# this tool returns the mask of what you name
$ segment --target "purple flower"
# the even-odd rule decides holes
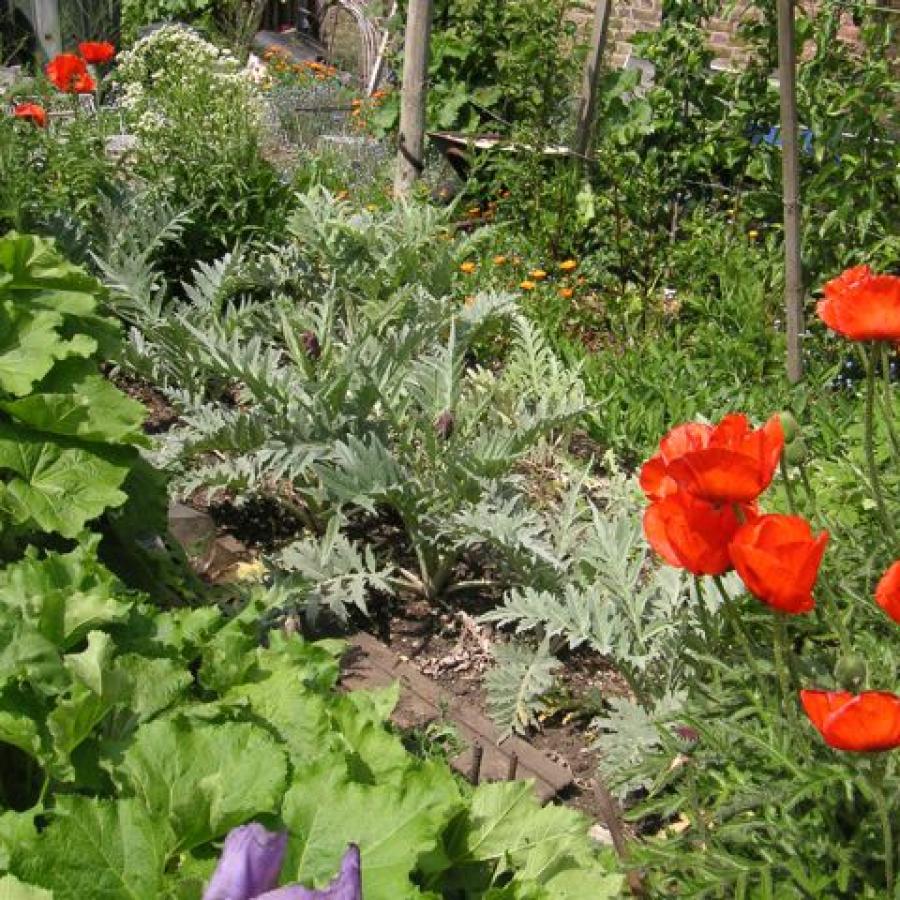
[[[270,832],[257,822],[233,829],[227,836],[219,862],[203,896],[203,900],[362,900],[359,848],[354,844],[349,845],[341,864],[340,872],[326,889],[316,890],[294,885],[275,889],[286,849],[287,837],[286,832]]]

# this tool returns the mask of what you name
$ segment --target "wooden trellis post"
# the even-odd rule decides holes
[[[49,58],[62,51],[62,44],[58,0],[31,0],[31,2],[15,2],[14,6],[21,7],[30,21],[36,37],[44,54]]]
[[[406,26],[398,146],[398,155],[394,191],[396,197],[407,197],[424,168],[424,139],[429,48],[433,4],[433,0],[410,0]]]
[[[802,269],[797,107],[796,100],[796,64],[794,6],[793,0],[777,0],[780,104],[782,159],[783,203],[785,250],[785,294],[788,380],[792,383],[798,383],[803,378],[803,361],[800,336],[803,330],[803,282]]]
[[[581,91],[579,99],[578,114],[574,147],[577,157],[583,159],[588,153],[590,149],[591,130],[596,113],[596,102],[603,56],[606,47],[612,0],[596,0],[591,43],[584,69]]]

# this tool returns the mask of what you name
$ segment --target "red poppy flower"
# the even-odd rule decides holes
[[[13,116],[22,119],[32,122],[35,126],[43,128],[47,125],[48,118],[46,110],[40,105],[33,103],[22,103],[15,106],[13,110]]]
[[[115,48],[113,44],[108,42],[83,42],[79,44],[79,50],[82,56],[87,63],[95,65],[103,65],[113,60],[116,54]]]
[[[58,90],[68,93],[88,93],[94,90],[95,84],[87,70],[85,60],[75,54],[67,53],[60,53],[48,63],[45,71],[48,77]]]
[[[667,474],[669,465],[684,454],[702,449],[708,446],[713,430],[713,426],[701,423],[691,422],[674,427],[660,442],[659,451],[643,465],[640,475],[640,486],[649,500],[656,501],[677,492],[678,484]]]
[[[799,695],[806,714],[829,746],[835,749],[853,752],[873,752],[889,750],[900,747],[900,697],[888,692],[870,691],[856,695],[843,691],[802,690]]]
[[[823,532],[814,538],[809,523],[801,517],[775,514],[761,516],[744,524],[735,535],[729,547],[732,562],[748,590],[759,599],[781,612],[795,614],[808,612],[816,605],[811,594],[828,540],[828,532]]]
[[[699,498],[714,503],[748,503],[754,501],[771,483],[784,446],[784,432],[779,414],[773,415],[763,427],[755,430],[750,427],[747,417],[742,414],[730,414],[711,430],[707,444],[684,452],[668,464],[665,473],[681,487]]]
[[[825,298],[819,302],[817,307],[818,315],[829,328],[852,340],[882,340],[895,342],[900,341],[900,277],[892,275],[875,275],[866,264],[848,269],[839,276],[824,285]]]
[[[728,544],[741,526],[733,505],[716,506],[697,499],[681,490],[653,503],[645,511],[643,522],[645,536],[655,551],[673,566],[685,569],[696,575],[718,575],[730,570],[732,566]],[[754,510],[747,507],[746,514],[752,517]]]
[[[896,560],[886,571],[878,583],[875,594],[876,603],[882,608],[891,619],[900,624],[900,560]]]

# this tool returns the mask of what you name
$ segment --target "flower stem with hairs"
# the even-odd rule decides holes
[[[886,507],[875,452],[874,439],[875,421],[874,410],[875,404],[876,382],[875,362],[876,352],[873,345],[865,355],[867,379],[865,413],[864,450],[869,477],[874,498],[885,531],[894,547],[897,548],[897,537],[894,525]]]

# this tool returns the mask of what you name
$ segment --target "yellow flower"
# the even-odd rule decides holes
[[[578,264],[576,260],[572,259],[568,259],[560,263],[559,267],[562,271],[566,272],[570,272],[576,269]]]
[[[755,241],[759,236],[759,232],[755,229],[748,232],[748,237],[751,241]]]
[[[365,209],[370,212],[375,212],[378,208],[376,204],[370,203],[365,206]]]
[[[536,281],[540,281],[546,279],[547,275],[546,271],[540,269],[536,269],[529,272],[529,277]]]
[[[519,287],[524,291],[530,291],[535,289],[537,285],[534,281],[529,280],[525,280],[520,283]]]
[[[349,198],[350,194],[349,190],[341,190],[336,193],[335,198],[339,201],[347,200]]]
[[[482,212],[480,207],[476,206],[468,209],[467,212],[468,216],[472,218],[476,218],[480,217]]]
[[[503,265],[507,262],[507,257],[503,255],[498,255],[493,258],[493,263],[498,266]]]
[[[477,268],[476,262],[471,261],[467,261],[462,263],[459,267],[460,271],[466,274],[471,274],[475,272]]]
[[[561,297],[565,299],[571,299],[574,294],[574,290],[569,287],[561,287],[558,292]]]
[[[235,578],[239,581],[260,581],[266,573],[266,565],[260,560],[249,561],[251,562],[244,561],[238,562],[234,572]]]

